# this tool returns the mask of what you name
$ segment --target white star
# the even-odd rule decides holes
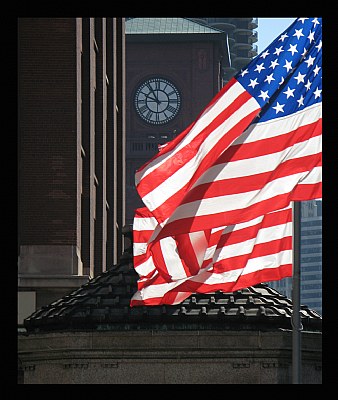
[[[298,20],[302,22],[303,25],[304,23],[304,21],[309,18],[299,18]]]
[[[257,63],[256,69],[253,71],[257,71],[259,74],[264,68],[265,70],[264,63],[263,63],[259,65]]]
[[[273,68],[273,69],[278,65],[280,64],[277,62],[277,59],[273,61],[272,60],[270,65],[269,68]]]
[[[313,73],[314,71],[314,76],[316,76],[321,68],[321,66],[320,68],[317,64],[316,67],[315,66]]]
[[[321,49],[322,47],[322,40],[320,40],[319,44],[316,46],[314,46],[318,49],[318,53]]]
[[[295,89],[290,89],[292,88],[288,87],[287,91],[283,92],[285,95],[286,93],[287,99],[292,96],[293,98],[294,96],[293,91],[294,93]]]
[[[297,85],[301,82],[305,83],[304,82],[305,73],[303,76],[300,72],[299,72],[297,77],[295,77],[293,78],[297,80]]]
[[[283,84],[284,80],[284,78],[282,75],[281,80],[279,83],[279,86]]]
[[[314,18],[314,20],[310,21],[314,23],[314,26],[317,26],[315,25],[320,24],[317,18]]]
[[[268,97],[269,99],[268,92],[268,91],[263,92],[261,89],[261,94],[257,97],[263,97],[261,98],[265,101]]]
[[[275,80],[275,78],[273,78],[273,73],[271,74],[266,76],[266,80],[265,78],[264,82],[268,82],[270,85],[271,81]]]
[[[242,71],[241,74],[242,77],[248,73],[248,69],[246,69]]]
[[[250,79],[250,84],[247,86],[251,86],[253,88],[260,83],[257,82],[257,78],[255,78],[255,80]]]
[[[282,67],[285,67],[287,69],[287,73],[289,70],[292,70],[292,61],[289,61],[285,60],[285,65]]]
[[[310,31],[308,38],[310,42],[311,43],[314,39],[314,32],[312,32]]]
[[[312,57],[310,55],[308,59],[304,61],[307,65],[308,69],[311,65],[313,65],[315,58],[316,57]]]
[[[306,91],[308,91],[309,90],[312,83],[312,82],[309,81],[309,78],[307,82],[304,86],[306,87]]]
[[[282,34],[284,35],[280,35],[282,36],[277,40],[281,40],[283,43],[285,38],[286,39],[288,36],[287,34]]]
[[[306,55],[308,51],[305,47],[304,50],[302,54],[301,53],[302,57],[306,57],[304,56]]]
[[[286,51],[290,51],[292,54],[293,57],[294,53],[298,52],[297,48],[296,50],[297,44],[293,45],[290,44],[290,48]]]
[[[268,50],[266,50],[261,54],[260,58],[261,56],[264,60],[266,57],[267,56],[270,54]]]
[[[279,55],[280,53],[284,51],[283,48],[283,46],[282,46],[278,48],[275,48],[275,52],[273,54]]]
[[[295,30],[295,34],[292,36],[297,36],[298,41],[300,37],[305,35],[302,33],[303,28],[302,28],[298,30],[296,28]]]
[[[315,91],[313,92],[315,96],[315,99],[321,96],[321,94],[322,90],[317,87]]]
[[[284,104],[279,104],[279,102],[276,103],[278,104],[274,107],[271,107],[276,110],[276,114],[278,114],[278,112],[284,112],[283,107],[286,105]]]
[[[300,98],[300,99],[297,100],[298,104],[298,108],[299,107],[305,104],[303,102],[304,100],[304,98],[302,94]]]

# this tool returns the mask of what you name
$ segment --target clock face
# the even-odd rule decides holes
[[[177,114],[180,108],[181,101],[179,92],[172,82],[162,78],[153,78],[147,80],[140,85],[135,94],[135,105],[138,115],[145,121],[151,124],[165,124],[174,118]]]

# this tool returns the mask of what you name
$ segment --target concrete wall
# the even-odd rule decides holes
[[[23,335],[19,336],[18,352],[22,383],[27,384],[149,384],[153,383],[174,384],[182,383],[187,384],[201,383],[206,384],[291,384],[292,364],[292,333],[283,331],[278,332],[184,331],[142,331],[100,332],[73,332]],[[320,384],[322,380],[321,373],[321,343],[322,337],[320,333],[303,332],[302,336],[302,383]]]

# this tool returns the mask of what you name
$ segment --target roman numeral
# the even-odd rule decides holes
[[[160,90],[160,83],[162,82],[158,81],[155,81],[155,90]]]
[[[141,114],[144,114],[148,109],[146,105],[139,107],[139,110]]]
[[[176,111],[176,108],[175,108],[170,105],[167,107],[167,110],[171,112],[173,115]]]
[[[148,107],[147,109],[146,105],[142,105],[144,106],[139,107],[139,111],[143,114],[145,113],[146,110],[147,112]]]

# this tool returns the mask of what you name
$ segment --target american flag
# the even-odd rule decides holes
[[[232,291],[264,281],[276,280],[292,275],[291,220],[290,202],[321,198],[322,44],[321,18],[298,18],[260,54],[242,70],[223,88],[190,126],[136,172],[137,189],[146,207],[136,211],[134,226],[134,265],[140,276],[138,292],[132,298],[131,305],[177,304],[194,292],[208,292],[216,290]],[[142,236],[143,227],[147,237]]]

